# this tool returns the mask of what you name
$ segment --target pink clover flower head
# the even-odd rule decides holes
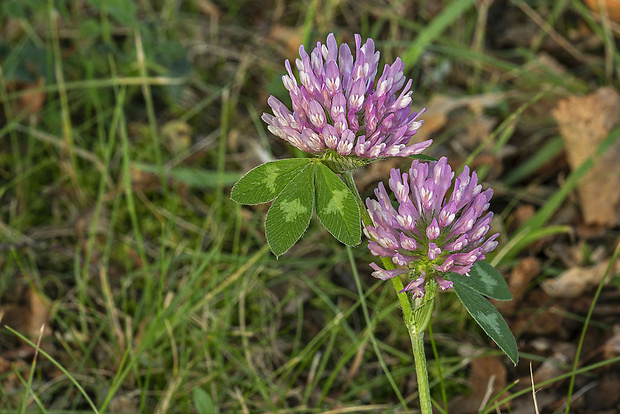
[[[300,81],[295,78],[289,60],[284,64],[288,73],[281,78],[290,95],[292,103],[292,111],[274,96],[269,96],[268,103],[274,114],[263,113],[262,117],[271,132],[304,152],[316,154],[332,153],[342,157],[355,157],[363,159],[373,159],[394,156],[404,157],[420,153],[431,144],[431,140],[413,144],[408,143],[423,123],[418,117],[425,111],[416,112],[411,110],[412,80],[407,80],[403,73],[405,65],[398,57],[392,65],[385,65],[382,74],[377,78],[379,55],[371,38],[362,45],[361,35],[355,34],[355,56],[347,44],[338,45],[333,34],[329,34],[325,44],[319,43],[309,55],[302,45],[299,50],[300,57],[295,62]]]
[[[447,159],[443,156],[439,161],[427,163],[414,160],[409,171],[401,174],[399,169],[391,169],[389,187],[397,203],[393,205],[384,185],[380,183],[375,191],[376,199],[369,198],[365,201],[373,224],[364,227],[364,231],[369,239],[369,249],[373,255],[388,257],[398,266],[396,270],[384,270],[373,264],[373,275],[383,280],[407,273],[414,278],[402,291],[411,291],[414,297],[422,297],[425,293],[424,286],[431,275],[441,290],[453,288],[452,282],[443,278],[442,274],[451,272],[469,276],[468,272],[477,260],[483,260],[486,254],[495,249],[499,232],[487,238],[493,213],[488,211],[493,189],[482,190],[475,171],[471,173],[466,165],[461,173],[454,179],[455,174],[447,163]]]

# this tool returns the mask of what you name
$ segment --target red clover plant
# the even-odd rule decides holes
[[[431,144],[430,140],[415,144],[408,143],[423,123],[418,119],[421,113],[411,111],[411,79],[407,80],[403,73],[405,64],[398,58],[391,66],[386,64],[382,74],[375,83],[380,57],[371,38],[361,45],[361,35],[355,35],[356,46],[355,59],[347,44],[337,45],[334,35],[330,33],[324,46],[319,41],[310,56],[301,45],[299,52],[301,57],[296,60],[300,83],[296,80],[288,60],[285,64],[288,75],[282,76],[283,84],[289,92],[292,103],[292,112],[274,96],[270,96],[267,102],[275,115],[263,114],[262,118],[272,133],[305,152],[316,154],[322,154],[332,151],[342,157],[354,156],[363,159],[372,159],[394,156],[403,157],[420,153]]]
[[[411,275],[414,279],[401,291],[409,291],[417,298],[425,295],[425,277],[432,274],[440,289],[444,290],[453,288],[453,283],[439,276],[451,272],[466,276],[476,261],[484,259],[486,254],[497,246],[498,233],[485,240],[493,216],[492,212],[482,215],[488,209],[493,190],[482,191],[475,172],[470,176],[467,166],[452,184],[453,173],[444,156],[438,162],[421,163],[415,159],[409,171],[401,175],[400,170],[392,169],[389,185],[398,204],[398,209],[394,208],[382,182],[374,192],[378,200],[368,199],[366,203],[373,225],[365,226],[364,232],[370,240],[368,247],[374,256],[389,257],[398,269],[385,270],[372,263],[374,277],[384,280],[403,274]],[[445,197],[448,189],[452,189],[451,196]]]
[[[411,337],[422,412],[432,413],[423,337],[431,317],[436,290],[453,289],[472,317],[516,365],[518,358],[516,343],[503,318],[485,297],[501,300],[511,300],[511,295],[501,274],[482,259],[497,246],[498,233],[487,238],[493,213],[488,211],[493,190],[482,190],[475,173],[466,166],[456,178],[445,157],[435,162],[419,154],[431,144],[430,140],[411,144],[411,140],[422,124],[421,113],[411,110],[411,81],[404,77],[404,64],[398,57],[392,65],[385,65],[382,73],[377,79],[379,58],[372,38],[362,44],[361,36],[355,35],[355,56],[346,44],[338,45],[332,33],[324,44],[318,43],[309,56],[302,45],[296,63],[299,80],[295,77],[288,59],[283,82],[290,95],[292,110],[272,95],[267,101],[274,115],[265,113],[262,117],[271,132],[312,157],[272,161],[256,167],[241,178],[231,191],[231,199],[242,204],[257,204],[273,201],[265,221],[267,241],[276,256],[283,254],[298,241],[308,227],[313,211],[332,235],[349,247],[360,243],[362,223],[371,254],[381,257],[382,267],[372,262],[373,276],[383,280],[391,279],[401,305],[404,320]],[[390,197],[382,182],[375,191],[376,200],[369,198],[365,208],[350,171],[374,161],[393,156],[415,158],[408,172],[391,171],[388,183],[394,198]],[[404,288],[400,279],[404,274],[408,281]]]

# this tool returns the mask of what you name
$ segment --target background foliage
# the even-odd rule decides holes
[[[542,411],[563,410],[572,395],[572,412],[613,411],[618,404],[617,286],[610,261],[618,234],[617,222],[586,223],[576,188],[595,179],[581,179],[595,169],[601,154],[613,153],[620,131],[608,128],[605,141],[584,143],[599,152],[578,167],[570,163],[570,144],[560,136],[561,119],[552,115],[559,101],[587,95],[606,85],[617,94],[619,61],[617,50],[618,26],[611,9],[601,17],[579,0],[547,1],[456,0],[452,1],[255,1],[6,0],[0,3],[0,318],[0,407],[7,412],[403,412],[415,410],[416,385],[408,339],[391,287],[372,278],[366,246],[349,250],[331,237],[314,216],[303,239],[277,260],[268,250],[263,230],[268,205],[241,206],[229,200],[230,186],[248,170],[266,161],[301,155],[267,131],[260,119],[270,93],[287,102],[281,80],[284,59],[295,59],[299,43],[309,47],[332,31],[340,41],[352,42],[354,32],[373,37],[385,63],[401,55],[415,84],[414,107],[429,107],[420,134],[435,139],[430,156],[448,155],[456,169],[466,161],[494,188],[495,229],[503,234],[493,262],[503,272],[516,299],[500,307],[518,341],[522,360],[515,369],[471,319],[452,293],[439,295],[428,350],[433,398],[452,413],[491,411],[533,412],[528,363],[532,363]],[[407,159],[368,166],[355,175],[364,197],[395,167],[408,168]],[[543,286],[575,268],[584,287],[571,297],[557,296]],[[588,119],[603,119],[614,111],[614,106]],[[605,272],[611,284],[596,291]],[[608,165],[608,176],[620,175]]]

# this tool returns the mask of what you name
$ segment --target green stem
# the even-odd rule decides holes
[[[410,317],[410,321],[407,325],[412,346],[418,387],[418,391],[421,410],[422,414],[432,414],[432,406],[428,376],[427,362],[424,347],[424,333],[430,322],[434,305],[434,298],[437,286],[435,283],[430,283],[427,287],[427,293],[421,298],[414,299],[414,308]]]
[[[440,360],[435,341],[434,340],[432,326],[429,322],[428,328],[430,340],[434,358],[436,363],[436,367],[437,371],[443,404],[443,409],[447,410],[448,404],[447,397],[442,370],[441,364]],[[448,411],[443,411],[442,411],[444,413]]]
[[[372,225],[372,221],[356,186],[351,171],[347,171],[340,174],[345,184],[351,191],[355,197],[360,210],[361,219],[365,226]],[[391,279],[396,292],[404,315],[411,315],[411,305],[406,293],[399,293],[404,287],[400,278],[395,278]],[[392,261],[388,258],[381,257],[382,264],[386,270],[392,270],[396,268]],[[407,324],[409,323],[407,320],[408,316],[406,316],[405,319]]]
[[[424,344],[424,331],[418,333],[414,333],[413,330],[409,330],[412,347],[416,371],[418,390],[421,412],[424,414],[432,414],[432,405],[431,401],[427,367],[427,363],[425,355]]]
[[[398,297],[403,313],[405,324],[409,333],[412,346],[417,379],[420,405],[422,414],[432,414],[432,406],[430,394],[427,365],[424,348],[424,333],[429,323],[433,308],[436,286],[429,286],[428,292],[425,296],[414,301],[415,309],[412,310],[411,303],[406,293],[402,292],[403,286],[402,281],[397,276],[391,279]],[[344,182],[354,195],[360,210],[361,218],[364,225],[372,225],[371,217],[367,211],[356,186],[351,172],[349,171],[340,174]],[[390,270],[395,268],[393,262],[388,258],[381,257],[383,265],[386,270]]]

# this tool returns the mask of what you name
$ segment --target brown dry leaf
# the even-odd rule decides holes
[[[555,278],[545,280],[541,285],[542,289],[550,296],[556,298],[576,298],[600,283],[604,276],[609,264],[609,259],[596,265],[584,267],[578,266],[568,269]],[[608,282],[612,277],[609,277],[605,280]],[[615,271],[619,270],[617,264]]]
[[[4,374],[4,373],[9,371],[12,370],[13,362],[4,358],[0,357],[0,374]]]
[[[538,135],[542,129],[548,129],[549,115],[556,106],[559,99],[569,96],[566,89],[575,88],[581,88],[580,81],[572,76],[561,63],[557,61],[555,57],[545,52],[540,52],[531,60],[524,65],[523,70],[529,75],[525,77],[515,73],[513,80],[517,89],[526,93],[537,94],[548,87],[548,92],[531,104],[527,106],[520,116],[520,120],[515,126],[518,133],[525,136]],[[559,87],[553,87],[556,83],[553,78],[563,78],[563,85]]]
[[[549,380],[558,376],[565,372],[564,367],[571,363],[570,355],[574,355],[575,351],[574,345],[567,343],[558,343],[555,348],[556,348],[551,356],[545,359],[543,363],[534,371],[534,382],[537,384]]]
[[[124,395],[115,395],[111,400],[109,406],[109,413],[133,413],[138,412],[138,407],[135,401],[130,396]]]
[[[531,392],[516,399],[513,403],[511,414],[531,414],[536,413],[533,398]],[[539,409],[547,407],[554,402],[557,401],[556,391],[548,388],[537,388],[536,395],[536,403]],[[529,377],[521,379],[521,383],[526,384],[530,384],[531,380]]]
[[[510,326],[511,331],[517,335],[520,335],[525,333],[537,336],[547,336],[564,337],[566,334],[565,318],[564,317],[565,312],[561,307],[554,305],[549,306],[549,296],[543,290],[535,289],[528,292],[526,299],[527,299],[526,306],[521,306],[515,316]]]
[[[39,335],[42,326],[45,324],[44,336],[50,334],[51,330],[48,323],[49,319],[49,314],[48,307],[41,296],[30,288],[27,293],[29,314],[28,323],[25,327],[25,331],[34,336]]]
[[[303,26],[293,27],[287,27],[279,25],[274,25],[269,34],[269,40],[272,40],[285,46],[285,49],[282,54],[288,57],[294,57],[298,55],[299,47],[303,42]]]
[[[536,211],[535,207],[530,204],[519,204],[515,209],[510,215],[508,221],[511,229],[515,229],[520,227],[524,223],[532,217],[533,217]]]
[[[154,173],[145,171],[141,169],[135,165],[131,165],[130,168],[131,184],[134,191],[142,191],[146,192],[153,191],[159,188],[160,184],[160,179],[158,175]]]
[[[533,279],[540,274],[540,260],[533,257],[526,257],[520,261],[518,265],[513,269],[508,279],[508,285],[514,299],[510,301],[493,301],[494,304],[502,313],[507,312],[512,313],[519,304],[521,298],[525,292],[525,290]]]
[[[198,0],[196,3],[197,8],[199,12],[205,15],[217,18],[219,18],[221,13],[217,6],[212,2],[208,0]]]
[[[600,413],[604,410],[609,410],[614,413],[618,413],[618,407],[617,407],[620,396],[620,374],[617,372],[610,372],[604,374],[596,386],[584,394],[585,400],[585,405],[590,412],[596,412]]]
[[[45,80],[43,77],[39,77],[35,83],[28,83],[13,81],[7,84],[7,92],[20,92],[22,93],[12,107],[12,111],[15,115],[25,112],[30,115],[37,115],[44,103],[46,98],[46,95],[43,89],[45,85]]]
[[[28,289],[24,294],[21,303],[3,306],[0,310],[3,315],[2,323],[7,325],[20,332],[34,337],[38,336],[42,325],[47,323],[49,318],[49,313],[48,308],[45,304],[43,298],[38,295],[34,290]],[[45,335],[50,333],[50,328],[46,324]]]
[[[574,171],[588,158],[595,155],[596,149],[613,128],[620,124],[620,94],[611,87],[604,87],[585,97],[572,97],[560,101],[552,113],[559,126],[560,131],[565,143],[569,164]],[[619,213],[620,209],[620,164],[617,160],[620,156],[620,143],[615,143],[606,153],[597,160],[595,164],[581,181],[578,190],[583,217],[586,224],[597,224],[609,226],[614,226],[620,223]]]
[[[534,73],[538,73],[542,75],[549,72],[564,76],[567,72],[565,67],[552,56],[550,54],[543,52],[539,52],[533,60],[527,63],[524,67],[528,72],[531,71]]]
[[[603,346],[603,354],[605,359],[610,359],[619,355],[620,355],[620,325],[613,325],[613,336],[607,340]]]
[[[505,99],[505,94],[501,93],[490,93],[486,94],[457,98],[440,94],[435,94],[427,105],[427,110],[420,116],[424,121],[423,125],[418,131],[414,137],[416,142],[420,142],[425,140],[431,138],[433,133],[441,129],[447,122],[449,113],[457,108],[468,107],[478,114],[484,108],[492,107],[496,106]]]
[[[512,332],[516,335],[524,334],[537,335],[558,336],[565,337],[565,330],[564,325],[565,321],[563,316],[559,312],[563,311],[556,307],[552,307],[541,312],[531,311],[521,313],[510,326]]]
[[[176,155],[188,149],[192,143],[192,128],[188,123],[178,120],[168,121],[163,127],[161,131],[164,139],[164,143],[171,153]]]
[[[481,114],[479,116],[467,124],[463,135],[459,136],[459,139],[466,147],[473,148],[479,145],[490,135],[497,123],[497,118],[482,114]]]
[[[606,9],[607,14],[610,19],[616,22],[620,22],[620,0],[583,0],[591,10],[602,15],[601,10]]]
[[[514,298],[517,299],[523,296],[525,289],[534,278],[539,275],[541,267],[540,260],[533,257],[526,257],[514,268],[509,279],[509,288],[512,293]]]
[[[507,372],[505,367],[499,358],[494,357],[484,357],[473,359],[471,363],[471,370],[469,378],[469,383],[472,393],[467,396],[458,396],[450,402],[450,408],[449,412],[455,414],[478,413],[486,401],[496,396],[502,390],[506,387],[506,376]],[[505,392],[499,398],[500,400],[509,396],[509,392]],[[507,408],[504,405],[502,409]]]

